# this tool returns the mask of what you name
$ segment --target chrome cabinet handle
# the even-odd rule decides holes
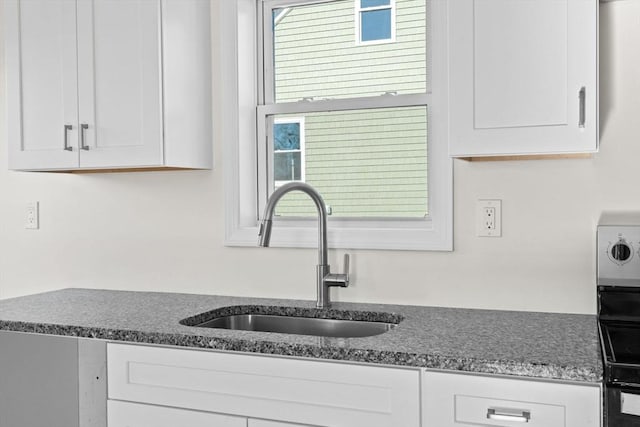
[[[81,141],[80,147],[83,151],[84,150],[88,151],[90,148],[89,146],[85,144],[85,132],[87,128],[88,130],[88,124],[81,124],[81,135],[80,133]]]
[[[490,419],[498,421],[502,421],[517,422],[528,423],[531,417],[531,412],[526,410],[513,409],[507,408],[488,408],[487,413],[487,419]]]
[[[73,151],[73,147],[69,146],[68,143],[68,133],[71,129],[72,131],[72,125],[64,125],[64,137],[63,135],[64,149],[66,151]]]
[[[585,106],[586,100],[586,89],[583,85],[579,91],[579,128],[585,128],[586,114]]]

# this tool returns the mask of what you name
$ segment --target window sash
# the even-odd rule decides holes
[[[260,0],[257,14],[263,18],[258,20],[258,36],[259,40],[258,53],[258,61],[260,65],[258,72],[258,105],[270,104],[275,103],[275,78],[273,18],[273,10],[289,7],[333,2],[334,0]],[[360,9],[360,0],[354,0],[355,8],[355,20],[356,42],[363,45],[368,44],[389,43],[395,41],[396,27],[396,13],[395,0],[390,0],[390,5],[380,6]],[[367,11],[379,10],[382,9],[391,9],[391,39],[376,40],[361,42],[360,10]],[[429,43],[427,39],[427,74],[430,70]],[[426,25],[429,26],[429,6],[427,5]],[[425,86],[430,87],[429,80]]]
[[[269,189],[273,187],[275,180],[269,171],[273,171],[272,144],[269,140],[269,134],[273,124],[269,122],[270,117],[283,114],[302,114],[335,111],[344,111],[402,107],[427,106],[427,123],[430,123],[429,105],[432,99],[432,94],[424,94],[384,95],[376,97],[367,97],[347,99],[335,99],[312,101],[306,101],[261,105],[257,105],[257,150],[258,196],[257,203],[258,209],[266,205],[269,194]],[[415,220],[410,218],[404,218],[396,221]],[[258,219],[263,212],[257,211]],[[431,207],[431,195],[428,200]],[[385,221],[393,220],[385,218]],[[431,135],[429,134],[427,144]],[[357,218],[364,221],[364,218]]]

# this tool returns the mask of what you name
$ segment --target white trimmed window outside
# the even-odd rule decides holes
[[[395,4],[396,0],[355,0],[356,44],[370,44],[392,42],[395,40],[395,29],[396,25],[395,18]]]
[[[304,146],[305,134],[303,117],[294,117],[296,118],[280,119],[274,120],[274,148],[273,157],[275,186],[277,187],[286,183],[296,181],[305,181],[305,169]]]

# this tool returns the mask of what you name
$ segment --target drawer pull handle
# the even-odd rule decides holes
[[[586,116],[586,89],[583,85],[579,91],[579,124],[578,122],[579,128],[585,128]]]
[[[90,148],[85,143],[85,131],[89,128],[88,124],[81,124],[81,131],[80,129],[81,135],[80,133],[81,139],[81,144],[80,148],[83,150],[87,150],[87,152]]]
[[[64,148],[65,151],[73,151],[73,147],[69,146],[68,143],[68,134],[71,129],[72,131],[72,125],[64,125],[64,134],[63,138]]]
[[[493,420],[500,421],[519,422],[528,423],[531,417],[530,411],[524,410],[504,408],[488,408],[487,413],[487,418]]]

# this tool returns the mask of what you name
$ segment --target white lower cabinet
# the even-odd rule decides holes
[[[244,417],[167,407],[119,401],[109,400],[107,407],[109,423],[109,427],[174,427],[178,426],[201,427],[315,427],[317,426],[287,423],[276,421],[253,419],[248,419]]]
[[[601,405],[601,389],[599,385],[581,385],[452,373],[432,372],[425,372],[423,379],[423,427],[508,426],[526,425],[533,427],[600,427],[602,422]]]
[[[176,426],[205,427],[447,427],[484,426],[510,427],[521,425],[536,427],[600,427],[602,422],[602,390],[599,384],[570,383],[507,377],[445,372],[414,368],[395,368],[234,353],[224,353],[200,350],[108,343],[107,348],[108,386],[108,427],[172,427]]]
[[[315,426],[297,424],[285,423],[277,421],[262,420],[252,419],[248,419],[248,427],[317,427]]]
[[[308,426],[331,427],[420,427],[420,369],[410,369],[366,366],[350,364],[242,354],[118,344],[108,344],[107,349],[108,373],[108,397],[112,406],[114,400],[185,409],[192,411],[202,411],[246,417],[249,427],[294,427]],[[138,426],[135,424],[119,424],[109,417],[109,427]]]
[[[244,417],[167,407],[128,402],[109,400],[107,407],[109,423],[109,427],[174,427],[178,426],[201,427],[318,427],[316,426],[287,423],[277,421],[250,419]]]
[[[219,414],[156,406],[135,403],[115,401],[108,400],[108,423],[109,427],[174,427],[178,426],[201,427],[247,427],[247,421],[245,418]]]

